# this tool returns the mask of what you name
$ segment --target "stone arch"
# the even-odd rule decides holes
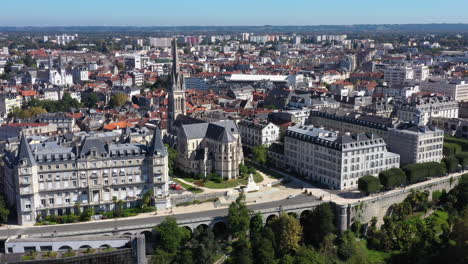
[[[78,248],[80,249],[84,249],[93,248],[91,246],[87,245],[83,245]]]
[[[191,232],[189,233],[192,233],[192,229],[188,226],[183,226],[183,228],[185,228]]]
[[[288,212],[287,214],[297,219],[298,218],[298,214],[295,212]]]
[[[141,234],[145,236],[145,241],[147,241],[151,239],[153,235],[153,233],[151,231],[147,230],[143,231],[139,234]]]
[[[300,216],[299,220],[300,219],[301,224],[304,224],[305,219],[311,214],[312,214],[312,210],[305,210],[301,212]]]
[[[126,232],[121,235],[125,236],[133,236],[133,234],[129,232]]]
[[[73,249],[71,247],[67,245],[62,245],[64,246],[59,247],[58,251],[65,251]]]
[[[266,224],[270,223],[271,221],[279,217],[277,216],[279,215],[273,214],[269,215],[266,219]]]
[[[227,240],[227,239],[229,235],[228,228],[226,223],[222,221],[220,221],[216,223],[212,227],[215,238],[222,240]]]
[[[205,231],[209,228],[207,224],[201,224],[196,227],[196,229],[201,233]]]
[[[104,244],[100,246],[98,247],[102,249],[107,249],[111,248],[111,246],[107,244]]]

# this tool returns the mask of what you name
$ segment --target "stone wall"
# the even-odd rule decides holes
[[[456,186],[462,174],[449,177],[446,177],[425,183],[420,183],[381,195],[377,196],[374,198],[364,200],[353,203],[341,205],[337,205],[337,214],[338,226],[341,231],[347,230],[351,226],[353,222],[357,220],[363,223],[369,223],[373,217],[377,217],[379,225],[383,223],[383,218],[389,214],[389,209],[393,204],[400,203],[410,194],[412,190],[417,191],[430,191],[430,199],[434,191],[450,190]]]
[[[196,200],[202,202],[204,202],[210,200],[214,200],[214,199],[226,196],[227,193],[224,191],[225,192],[220,192],[201,194],[197,194],[183,195],[172,197],[171,198],[171,204],[174,206],[178,204],[189,202],[192,202]]]

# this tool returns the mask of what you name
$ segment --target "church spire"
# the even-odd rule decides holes
[[[174,80],[177,80],[178,78],[179,73],[180,69],[179,68],[179,64],[177,48],[177,39],[175,38],[173,38],[172,43],[172,53],[173,57],[172,66],[172,76]]]

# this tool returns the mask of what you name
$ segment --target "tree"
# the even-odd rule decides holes
[[[311,247],[301,246],[297,251],[294,258],[294,263],[297,264],[323,264],[327,263],[324,256],[323,256],[313,248]]]
[[[384,188],[388,190],[393,189],[396,187],[404,185],[406,182],[406,176],[403,170],[402,170],[398,168],[393,168],[388,170],[380,172],[379,174],[379,178],[380,182],[384,187]]]
[[[462,151],[462,149],[460,145],[455,143],[452,143],[444,142],[443,147],[443,152],[444,156],[453,156]]]
[[[257,247],[262,239],[263,225],[263,218],[261,213],[256,213],[252,218],[250,221],[250,226],[249,230],[250,240],[254,249]]]
[[[253,158],[256,163],[263,165],[265,165],[267,161],[267,155],[268,157],[267,151],[267,147],[262,145],[258,145],[260,146],[255,146],[252,151],[253,153]]]
[[[457,171],[458,169],[458,160],[455,156],[444,157],[443,162],[444,162],[448,173],[453,173]]]
[[[230,233],[233,237],[233,238],[237,238],[246,237],[250,222],[250,211],[247,207],[245,201],[245,193],[240,193],[238,198],[229,206],[228,217],[228,226]]]
[[[182,227],[178,227],[177,223],[175,218],[171,217],[166,217],[164,221],[154,228],[158,238],[157,249],[159,249],[170,254],[174,254],[178,252],[182,244],[190,238],[190,231]]]
[[[302,239],[302,233],[303,229],[298,220],[294,217],[290,215],[283,213],[277,218],[272,221],[269,225],[272,229],[275,235],[277,248],[277,253],[278,251],[281,257],[287,254],[294,253],[300,246],[300,242]]]
[[[125,103],[128,99],[128,96],[124,93],[116,93],[112,95],[110,101],[110,106],[113,107],[120,107],[125,104]]]
[[[369,175],[365,176],[364,176],[358,179],[358,188],[359,190],[367,195],[374,193],[380,190],[380,183],[379,179],[373,176]]]
[[[99,101],[100,101],[98,96],[95,92],[89,94],[84,103],[86,107],[90,108],[94,108]]]
[[[168,160],[169,174],[172,175],[174,174],[174,167],[176,159],[177,159],[178,153],[175,149],[166,144],[165,145],[166,149],[167,147],[168,153]]]
[[[304,218],[302,223],[303,229],[304,243],[317,247],[321,244],[323,240],[328,234],[332,234],[336,231],[335,220],[335,214],[331,204],[327,203],[318,205],[315,210]]]
[[[245,236],[243,236],[233,243],[233,250],[231,254],[231,258],[227,261],[227,263],[234,264],[253,264],[252,255],[248,241]]]
[[[343,235],[339,237],[337,253],[340,258],[345,261],[352,257],[355,254],[356,250],[356,245],[355,241],[356,239],[353,233],[348,231],[343,234]]]
[[[145,207],[151,206],[152,203],[152,199],[154,195],[154,193],[153,189],[148,189],[150,190],[146,191],[142,198],[142,208],[146,208]]]
[[[4,196],[2,195],[0,195],[0,224],[3,224],[7,223],[8,217],[10,212],[9,211],[6,206],[6,204],[4,200]]]

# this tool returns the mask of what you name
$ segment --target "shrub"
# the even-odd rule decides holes
[[[407,181],[412,184],[425,180],[428,177],[438,177],[442,176],[446,173],[446,169],[444,167],[445,163],[431,162],[426,163],[410,164],[403,167],[403,171],[406,173]]]
[[[384,187],[384,188],[388,190],[393,189],[398,186],[404,185],[406,182],[406,176],[404,171],[398,168],[393,168],[388,170],[380,172],[379,174],[379,178],[380,182]]]
[[[462,149],[460,145],[455,143],[449,143],[447,142],[443,144],[443,152],[444,156],[453,156],[460,152],[461,152]]]
[[[443,158],[443,162],[444,162],[446,166],[447,172],[452,173],[456,172],[458,168],[458,159],[452,156],[451,156]]]
[[[366,176],[364,176],[358,179],[358,188],[359,190],[367,195],[371,194],[369,193],[374,193],[380,190],[380,182],[378,178],[370,175]]]
[[[458,153],[454,156],[458,159],[458,163],[463,166],[468,166],[468,152],[461,152],[459,153]]]

